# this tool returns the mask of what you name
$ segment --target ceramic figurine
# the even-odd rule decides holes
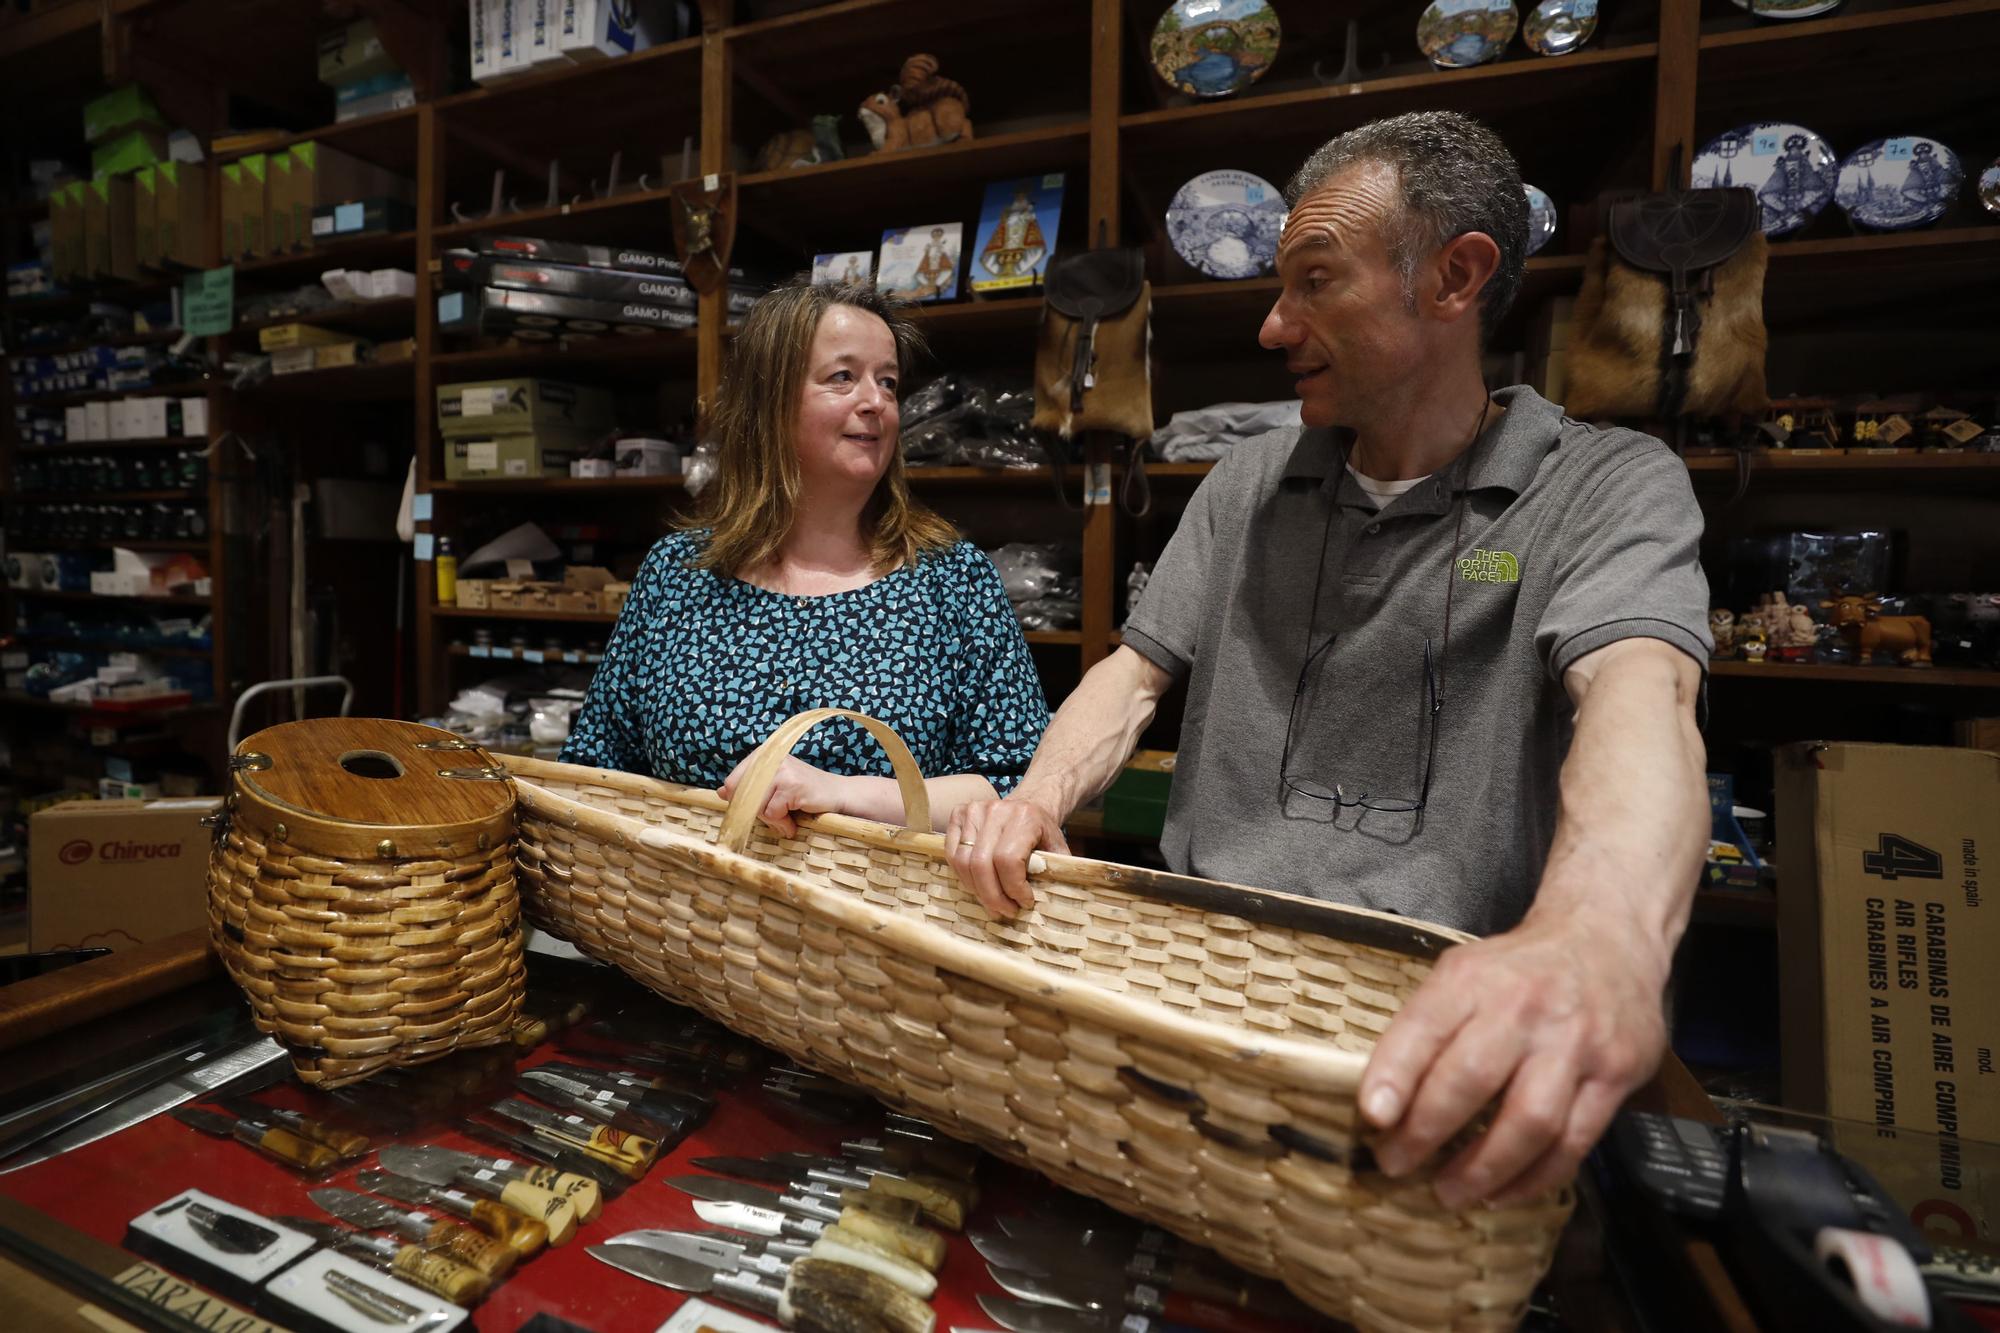
[[[773,136],[759,149],[756,158],[756,169],[761,172],[784,171],[818,164],[825,159],[821,155],[815,137],[811,131],[804,129],[790,129]]]
[[[1831,619],[1864,664],[1878,651],[1893,654],[1906,666],[1931,667],[1932,634],[1929,619],[1915,615],[1881,616],[1875,599],[1858,595],[1848,595],[1820,603],[1823,608],[1833,612]]]
[[[813,117],[812,124],[813,141],[822,163],[844,160],[845,154],[839,126],[840,116],[833,114],[818,114]]]
[[[1774,636],[1771,647],[1771,654],[1777,661],[1802,662],[1811,660],[1818,635],[1818,626],[1812,616],[1810,609],[1803,604],[1792,604],[1780,632]]]
[[[1712,657],[1725,658],[1731,656],[1735,648],[1736,626],[1734,613],[1726,608],[1713,608],[1709,615],[1709,626],[1714,643]]]
[[[857,111],[877,151],[894,151],[907,147],[923,147],[974,138],[974,127],[969,118],[969,99],[964,87],[953,80],[939,76],[936,57],[921,53],[909,57],[902,66],[897,85],[867,97]]]
[[[1754,663],[1764,662],[1768,648],[1767,636],[1761,628],[1753,627],[1739,635],[1742,656],[1744,660]]]

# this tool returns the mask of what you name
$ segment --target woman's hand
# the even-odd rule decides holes
[[[784,837],[795,837],[798,829],[792,813],[818,814],[840,811],[842,786],[851,780],[819,769],[793,757],[787,757],[780,766],[769,797],[758,814],[759,820]],[[738,764],[718,790],[723,799],[730,799],[757,751],[753,752]]]

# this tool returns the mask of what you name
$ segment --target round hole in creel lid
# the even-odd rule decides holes
[[[337,762],[347,772],[356,776],[372,779],[394,779],[404,775],[404,768],[398,760],[383,752],[371,750],[355,750],[341,755]]]

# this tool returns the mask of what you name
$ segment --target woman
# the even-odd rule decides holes
[[[638,575],[562,756],[565,761],[637,772],[732,793],[751,752],[783,720],[806,709],[833,706],[861,711],[895,727],[925,772],[933,819],[940,828],[957,805],[1007,794],[1023,773],[1049,717],[1040,683],[998,573],[983,553],[910,496],[898,442],[898,392],[919,335],[872,286],[792,283],[760,299],[741,325],[714,414],[719,470],[690,523],[653,547]],[[840,812],[900,824],[903,805],[884,752],[859,727],[838,719],[813,731],[783,767],[761,818],[784,835],[796,832],[791,813]]]

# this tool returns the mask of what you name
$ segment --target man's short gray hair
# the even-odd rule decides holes
[[[1488,337],[1512,304],[1520,288],[1526,258],[1528,207],[1517,163],[1498,136],[1478,120],[1452,111],[1421,111],[1374,121],[1330,140],[1310,156],[1284,189],[1286,201],[1291,208],[1345,169],[1356,164],[1377,163],[1394,171],[1399,185],[1400,209],[1384,223],[1391,258],[1402,274],[1406,301],[1414,304],[1416,267],[1448,241],[1471,232],[1483,232],[1497,244],[1501,261],[1481,294],[1481,338]]]

